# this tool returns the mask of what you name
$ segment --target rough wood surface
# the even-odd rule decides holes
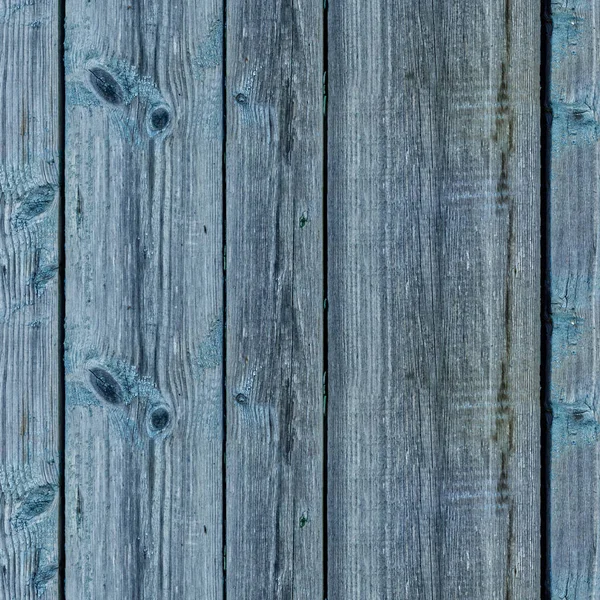
[[[539,4],[531,0],[475,0],[440,3],[384,0],[376,2],[331,2],[329,6],[328,103],[328,219],[329,289],[328,500],[328,600],[398,598],[516,600],[539,597],[539,35]]]
[[[585,600],[600,599],[600,552],[598,542],[600,531],[600,444],[598,355],[600,351],[600,279],[599,275],[600,187],[600,126],[598,116],[598,65],[600,15],[593,0],[564,1],[552,3],[552,48],[550,97],[552,115],[550,211],[550,314],[552,325],[550,387],[551,433],[549,514],[549,543],[550,595],[552,599]]]
[[[18,3],[7,0],[0,0],[0,390],[0,598],[24,600],[42,598],[57,599],[59,474],[58,325],[58,256],[57,252],[60,156],[59,151],[59,109],[58,4],[50,0]]]
[[[323,431],[323,290],[322,209],[323,195],[322,30],[323,9],[321,0],[307,2],[232,0],[227,2],[227,161],[227,329],[227,458],[226,503],[227,597],[236,600],[271,598],[310,600],[323,597],[323,499],[322,495]]]
[[[142,2],[67,0],[66,45],[66,151],[67,157],[66,238],[66,506],[67,598],[159,599],[184,598],[221,599],[223,586],[222,557],[222,184],[222,3],[216,0],[188,2],[149,0]]]

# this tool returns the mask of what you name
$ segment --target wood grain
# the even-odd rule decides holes
[[[58,4],[49,0],[17,3],[7,0],[0,1],[0,359],[0,598],[24,600],[41,598],[58,599],[58,561],[59,450],[58,288],[58,217],[60,166],[59,139],[59,107]]]
[[[539,5],[531,0],[475,0],[440,3],[382,0],[378,2],[331,2],[328,15],[328,304],[329,308],[328,399],[328,600],[389,598],[518,600],[539,597],[539,211]]]
[[[597,114],[599,81],[596,55],[600,47],[598,32],[600,21],[596,3],[589,0],[569,2],[552,2],[552,22],[550,107],[552,119],[551,138],[551,175],[549,209],[551,350],[550,387],[551,434],[549,498],[549,545],[550,595],[551,599],[587,600],[600,598],[600,553],[597,545],[600,532],[600,482],[600,445],[598,356],[600,349],[600,287],[599,269],[600,185],[600,128]]]
[[[175,3],[164,0],[138,2],[67,0],[66,45],[66,144],[67,164],[66,229],[66,512],[67,598],[199,598],[210,600],[222,598],[222,339],[223,321],[222,222],[222,4],[216,0]]]
[[[323,115],[322,111],[323,13],[321,0],[298,1],[272,0],[228,0],[227,5],[227,150],[226,154],[227,192],[226,230],[227,234],[227,464],[226,499],[227,597],[236,600],[267,598],[310,600],[323,597],[323,394]]]

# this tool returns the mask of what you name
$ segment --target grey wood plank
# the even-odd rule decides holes
[[[227,298],[227,420],[226,503],[227,597],[237,600],[268,598],[311,600],[323,597],[323,410],[322,386],[323,366],[323,117],[322,107],[323,43],[323,10],[321,0],[304,2],[233,0],[227,1],[227,158],[226,162]]]
[[[58,277],[58,212],[60,176],[59,129],[59,23],[58,4],[49,0],[22,3],[0,0],[0,371],[0,598],[25,600],[37,598],[58,599],[58,578],[59,432]]]
[[[386,0],[355,2],[344,0],[329,4],[328,103],[328,383],[328,600],[396,598],[494,600],[537,598],[540,591],[539,514],[539,4],[530,0],[453,0],[441,3]]]
[[[67,106],[66,122],[67,182],[66,213],[66,518],[67,598],[184,598],[221,599],[223,588],[222,551],[222,339],[223,317],[222,214],[222,4],[217,0],[182,2],[151,0],[140,2],[67,0],[66,48]]]
[[[600,349],[599,309],[600,305],[599,251],[600,190],[598,96],[599,80],[596,55],[600,47],[599,29],[600,21],[596,3],[589,0],[568,1],[551,3],[552,19],[550,108],[552,112],[549,210],[551,353],[549,396],[552,421],[550,432],[549,531],[550,598],[576,600],[600,598],[600,553],[597,545],[600,532],[600,447],[598,354]]]

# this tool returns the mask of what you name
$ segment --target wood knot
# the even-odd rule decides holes
[[[99,67],[90,68],[90,82],[93,88],[100,97],[105,101],[111,104],[121,104],[123,101],[123,92],[120,85],[110,73]]]
[[[162,406],[154,408],[150,413],[149,418],[149,427],[152,432],[156,433],[160,433],[166,429],[170,422],[170,414],[166,407]]]
[[[243,93],[239,93],[235,95],[235,100],[238,104],[243,105],[247,105],[249,101],[249,99],[247,95]]]
[[[162,130],[166,129],[170,122],[170,113],[168,109],[164,106],[160,106],[155,108],[150,112],[149,119],[149,126],[152,131],[157,132],[164,131]]]
[[[89,380],[91,385],[94,390],[100,397],[102,399],[112,404],[117,404],[123,402],[123,392],[121,386],[109,372],[100,367],[94,367],[89,369]]]
[[[238,404],[243,405],[247,405],[249,401],[249,400],[248,396],[242,393],[238,393],[235,397],[235,400]]]

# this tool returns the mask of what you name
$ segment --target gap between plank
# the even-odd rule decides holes
[[[328,411],[327,407],[328,395],[328,264],[328,223],[327,219],[328,195],[328,117],[327,108],[328,86],[328,7],[327,0],[324,0],[323,9],[323,154],[323,202],[322,211],[323,233],[323,299],[324,303],[323,324],[323,401],[324,405],[323,416],[323,534],[323,598],[326,600],[328,596]]]
[[[59,459],[59,493],[58,516],[58,600],[65,600],[66,572],[65,517],[65,439],[66,435],[64,351],[65,329],[65,209],[66,160],[65,131],[66,115],[65,92],[65,77],[64,60],[66,0],[58,0],[58,69],[59,79],[58,102],[58,139],[60,160],[59,175],[58,227],[57,235],[58,257],[58,300],[57,313],[58,325],[58,412],[59,416],[58,431]]]
[[[549,492],[550,478],[550,457],[551,443],[550,432],[552,420],[550,401],[550,376],[552,322],[550,298],[551,267],[550,262],[550,204],[551,142],[552,111],[550,99],[551,57],[551,37],[552,33],[551,0],[541,0],[540,98],[541,118],[540,130],[541,150],[540,222],[541,264],[541,363],[540,368],[541,418],[540,423],[541,435],[540,518],[540,548],[541,598],[545,600],[550,598],[550,534],[549,530],[550,502]]]
[[[227,332],[226,328],[227,312],[226,263],[226,156],[227,130],[226,87],[227,61],[227,30],[226,26],[227,12],[227,1],[223,0],[222,27],[222,141],[222,195],[221,199],[222,205],[222,293],[223,303],[222,308],[223,312],[222,351],[222,469],[222,549],[221,553],[223,580],[222,594],[223,600],[227,598],[226,575],[226,504],[226,489],[226,457],[227,435],[227,390],[226,386],[227,350]]]

